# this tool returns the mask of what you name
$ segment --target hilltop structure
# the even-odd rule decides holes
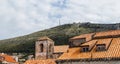
[[[120,30],[110,30],[112,31],[99,32],[95,33],[85,34],[78,36],[76,36],[72,38],[70,38],[69,43],[69,49],[68,46],[54,46],[54,41],[47,37],[43,37],[39,39],[38,40],[36,43],[36,51],[35,60],[33,60],[29,61],[29,63],[36,62],[37,64],[37,61],[46,60],[46,61],[50,59],[53,60],[50,62],[54,61],[58,64],[81,64],[79,63],[84,64],[91,64],[89,63],[94,64],[119,64],[120,62]],[[47,62],[44,64],[48,64]],[[27,60],[26,63],[27,64]]]

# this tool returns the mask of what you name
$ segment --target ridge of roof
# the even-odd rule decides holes
[[[96,32],[94,36],[92,37],[95,38],[106,37],[110,36],[108,37],[119,36],[120,36],[120,30],[110,30],[108,31]]]
[[[45,37],[40,37],[36,40],[40,41],[47,40],[54,42],[54,41],[47,36],[43,36]]]
[[[89,33],[87,34],[82,34],[78,36],[75,36],[69,39],[75,39],[86,38],[86,37],[94,35],[94,33]]]
[[[120,36],[120,29],[118,30],[112,30],[99,32],[93,33],[83,34],[76,36],[75,36],[69,39],[72,40],[84,38],[86,38],[86,40],[94,39],[98,38],[102,38],[106,37],[104,38],[109,37]],[[90,37],[91,37],[91,38],[90,39]]]
[[[54,60],[55,59],[48,59],[44,60],[28,60],[23,64],[56,64]]]
[[[60,46],[54,46],[54,53],[67,52],[67,51],[69,47],[69,45],[62,45]]]

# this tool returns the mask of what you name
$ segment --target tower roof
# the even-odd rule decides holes
[[[98,38],[109,37],[120,36],[120,30],[113,30],[109,31],[97,32],[94,37],[94,38]]]
[[[84,38],[86,38],[86,42],[87,41],[91,40],[93,35],[94,35],[94,33],[90,33],[88,34],[84,34],[77,36],[70,38],[70,40],[74,40]]]
[[[62,45],[60,46],[54,46],[54,53],[61,53],[68,52],[66,51],[70,48],[69,47],[68,45]]]
[[[40,37],[36,40],[41,41],[48,40],[54,42],[53,40],[46,36],[42,37]]]

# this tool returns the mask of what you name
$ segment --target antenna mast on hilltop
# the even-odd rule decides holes
[[[60,18],[59,17],[59,27],[61,24]]]

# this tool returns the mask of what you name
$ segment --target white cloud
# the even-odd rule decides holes
[[[52,27],[58,25],[59,17],[61,21],[61,24],[77,22],[89,22],[87,21],[98,23],[113,23],[120,22],[120,7],[119,9],[120,4],[120,0],[0,0],[0,31],[1,29],[0,36],[1,34],[0,39],[8,38],[17,36],[31,33],[36,31],[41,30]]]

